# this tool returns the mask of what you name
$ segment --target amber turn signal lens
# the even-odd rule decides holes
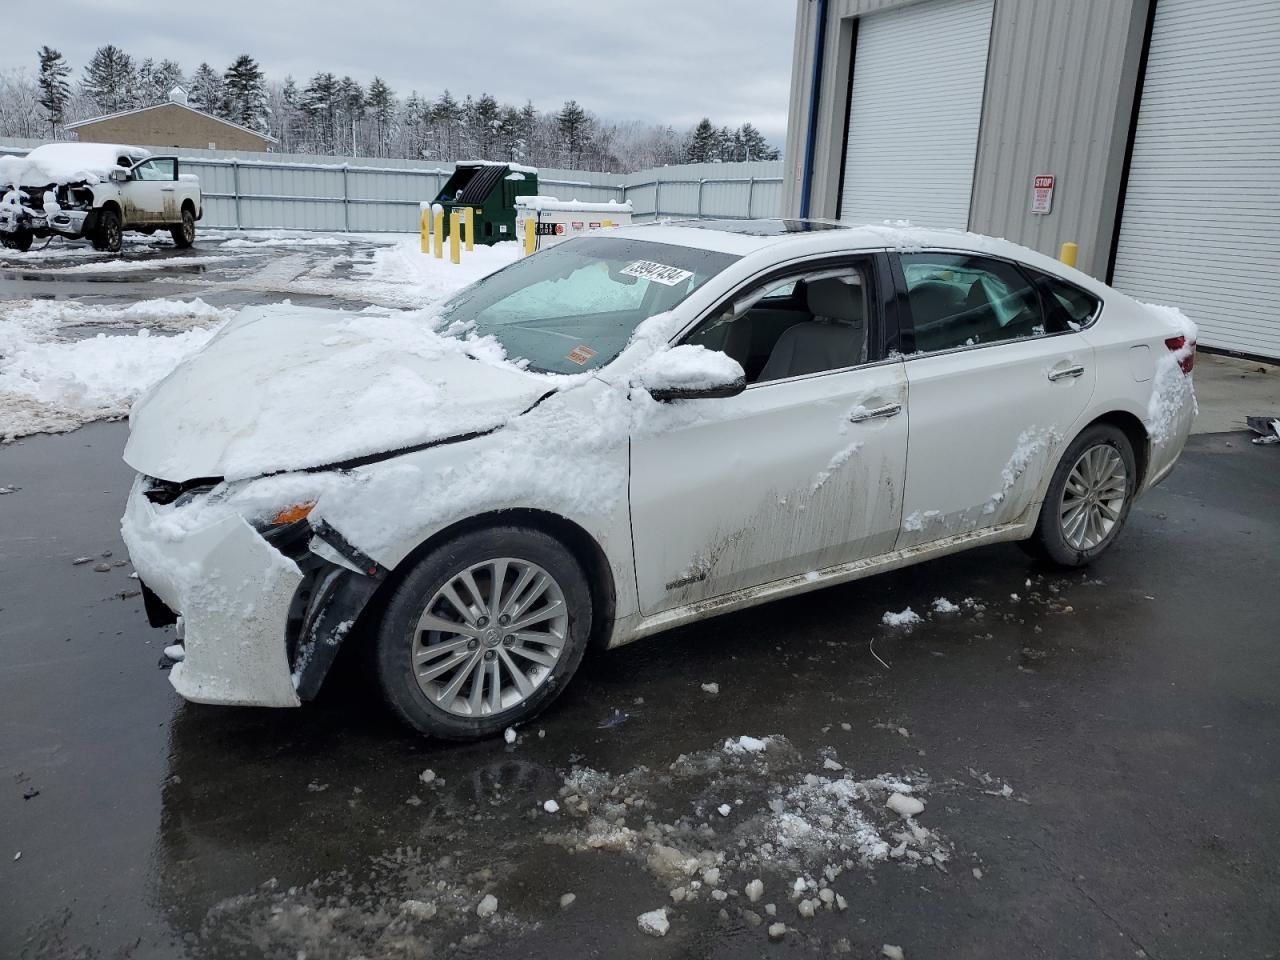
[[[315,506],[315,501],[309,501],[293,505],[281,509],[272,519],[271,524],[275,526],[292,523],[306,518]]]

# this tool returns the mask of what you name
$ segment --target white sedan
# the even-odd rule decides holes
[[[125,460],[139,472],[122,526],[155,626],[179,619],[182,649],[170,680],[183,697],[205,703],[296,706],[316,694],[342,643],[372,644],[379,684],[393,710],[419,732],[450,738],[482,737],[532,718],[562,691],[589,648],[613,647],[677,625],[998,541],[1022,541],[1033,553],[1065,567],[1090,563],[1115,542],[1135,498],[1167,475],[1183,447],[1193,414],[1194,327],[1174,309],[1144,305],[1050,258],[1006,242],[955,232],[782,220],[651,225],[575,239],[519,261],[467,288],[435,314],[372,316],[281,306],[246,311],[134,407]]]

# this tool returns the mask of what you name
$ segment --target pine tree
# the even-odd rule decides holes
[[[735,134],[735,147],[739,149],[742,155],[734,158],[748,161],[761,160],[777,160],[780,152],[775,148],[770,146],[758,129],[748,122],[743,124]]]
[[[394,115],[395,99],[391,88],[379,77],[375,76],[368,89],[367,100],[369,111],[376,127],[377,156],[385,155],[386,140]]]
[[[349,76],[344,76],[338,84],[337,93],[337,100],[342,119],[341,132],[337,138],[337,142],[348,144],[351,154],[355,155],[357,151],[356,138],[356,124],[363,118],[365,111],[365,95],[362,86]]]
[[[432,108],[432,122],[438,132],[438,159],[458,159],[461,129],[464,116],[463,108],[446,88]]]
[[[225,88],[221,77],[208,63],[202,62],[192,76],[191,88],[188,92],[190,105],[207,113],[217,116],[223,116],[225,112]]]
[[[323,72],[315,75],[303,92],[302,105],[305,114],[311,122],[311,126],[316,138],[316,144],[324,153],[334,150],[339,109],[338,96],[339,81],[332,73]]]
[[[265,131],[268,125],[268,116],[265,77],[257,62],[248,54],[240,54],[224,73],[223,78],[226,118],[254,130]]]
[[[575,169],[590,138],[590,117],[582,107],[573,99],[565,102],[556,118],[557,124],[566,154],[569,169]]]
[[[501,111],[498,103],[493,96],[484,92],[474,106],[473,116],[475,131],[475,143],[479,156],[484,159],[490,159],[497,141],[500,124],[499,120]]]
[[[700,163],[709,162],[715,158],[719,145],[719,133],[708,118],[703,118],[697,125],[688,140],[685,153],[687,162]]]
[[[132,58],[118,47],[108,44],[97,49],[87,65],[81,84],[84,93],[91,97],[104,112],[112,113],[131,108],[135,103],[136,69]]]
[[[52,133],[63,123],[66,108],[70,95],[70,88],[67,79],[70,73],[70,69],[61,53],[45,45],[38,51],[39,63],[39,102],[46,112]]]

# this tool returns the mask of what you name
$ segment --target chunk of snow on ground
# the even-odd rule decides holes
[[[507,727],[504,732],[504,739],[506,743],[511,744],[515,743],[517,736],[516,730],[512,727]]]
[[[552,814],[559,812],[560,807],[557,801],[553,799],[549,799],[544,802],[542,806],[547,813]]]
[[[498,906],[498,900],[493,894],[486,894],[480,901],[476,908],[476,912],[477,916],[483,919],[491,916],[497,912]]]
[[[728,817],[732,811],[732,808],[730,804],[725,803],[720,805],[717,809],[718,813],[723,817]]]
[[[840,763],[830,758],[826,758],[823,763],[823,769],[830,771],[840,771],[844,769]]]
[[[712,682],[701,684],[701,689],[705,692],[712,695],[717,695],[719,692],[719,688],[718,683]]]
[[[810,583],[818,581],[820,578],[820,574],[815,571],[809,571],[804,574],[804,579]]]
[[[938,597],[933,601],[932,608],[935,613],[942,614],[951,614],[960,611],[960,606],[950,601],[944,597]]]
[[[744,893],[750,902],[755,903],[759,901],[763,895],[764,887],[763,883],[758,877],[748,882],[744,889]]]
[[[420,781],[425,784],[430,784],[436,780],[437,776],[434,770],[430,769],[424,769],[419,776]]]
[[[896,792],[887,799],[886,807],[904,818],[917,816],[925,810],[925,804],[917,798]]]
[[[786,924],[781,922],[772,923],[768,928],[768,935],[770,939],[775,941],[780,940],[784,937],[787,931]]]
[[[173,661],[180,662],[185,659],[185,647],[181,644],[173,644],[165,647],[163,651],[163,655]]]
[[[769,738],[761,739],[745,735],[735,739],[730,739],[725,741],[723,749],[726,753],[735,754],[758,753],[767,750]]]
[[[890,960],[904,960],[905,956],[903,949],[899,946],[887,944],[882,945],[882,955]]]
[[[907,607],[902,611],[897,613],[890,611],[885,612],[881,621],[884,625],[894,627],[901,627],[914,625],[921,622],[921,617],[913,611],[911,607]]]
[[[641,931],[651,936],[662,937],[668,932],[670,924],[667,918],[665,907],[641,914],[637,918],[637,922]]]

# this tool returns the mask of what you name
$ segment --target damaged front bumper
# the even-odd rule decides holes
[[[178,693],[192,702],[223,705],[293,707],[315,695],[343,640],[381,580],[382,570],[364,571],[323,556],[333,548],[316,539],[305,521],[265,535],[233,511],[206,511],[208,516],[178,518],[174,505],[152,502],[153,481],[139,476],[132,489],[122,524],[123,538],[147,594],[148,615],[154,625],[165,622],[169,611],[183,618],[185,657],[170,671],[170,682]]]
[[[0,206],[0,233],[9,234],[28,232],[39,238],[55,234],[72,238],[82,237],[91,225],[88,221],[92,212],[88,210],[62,208],[51,214],[45,211],[22,205],[6,204]]]

